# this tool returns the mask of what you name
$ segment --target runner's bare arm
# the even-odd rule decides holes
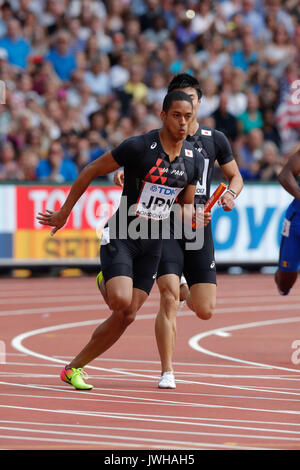
[[[67,196],[66,200],[60,210],[54,211],[46,210],[46,212],[40,212],[37,217],[40,224],[54,227],[51,232],[52,236],[58,230],[64,226],[74,206],[78,200],[85,191],[91,182],[99,176],[103,176],[116,170],[119,166],[110,152],[106,152],[106,153],[88,165],[82,170],[72,186],[68,196]]]
[[[294,197],[298,200],[300,200],[300,189],[297,181],[296,176],[300,174],[300,151],[296,152],[298,153],[293,154],[283,168],[281,172],[278,177],[278,181],[283,187],[288,192]]]
[[[232,191],[238,196],[241,191],[243,187],[243,180],[241,175],[237,164],[235,160],[233,160],[221,166],[222,171],[228,183],[228,189]],[[220,198],[220,204],[225,211],[229,211],[233,209],[235,204],[234,201],[234,194],[228,191]]]

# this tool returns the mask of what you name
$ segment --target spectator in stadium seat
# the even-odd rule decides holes
[[[273,76],[280,79],[286,67],[286,66],[294,61],[296,56],[296,49],[286,31],[285,27],[282,25],[278,25],[274,33],[273,41],[267,44],[264,50],[264,59],[267,65]]]
[[[78,170],[75,163],[67,158],[64,157],[63,149],[61,143],[58,141],[53,141],[49,149],[48,158],[40,160],[36,170],[36,176],[38,180],[46,180],[56,182],[74,181],[78,174]]]
[[[263,125],[262,132],[263,130],[264,140],[266,141],[273,142],[279,149],[281,146],[281,138],[278,129],[275,124],[275,116],[274,112],[272,108],[265,108],[262,113],[263,119]]]
[[[241,68],[244,72],[248,72],[252,65],[256,63],[259,58],[256,45],[255,40],[252,34],[244,34],[242,38],[242,43],[240,48],[233,52],[232,59],[232,63],[235,68]]]
[[[263,151],[263,134],[261,129],[254,129],[249,132],[247,136],[243,139],[243,143],[238,145],[242,145],[238,149],[238,153],[240,158],[240,162],[241,170],[249,169],[251,164],[258,161],[258,162],[262,159]]]
[[[265,181],[277,181],[277,178],[283,166],[282,160],[280,158],[279,152],[277,147],[275,143],[270,141],[266,141],[263,146],[263,153],[262,157],[260,161],[260,180]]]
[[[263,121],[261,112],[259,108],[259,101],[257,95],[253,93],[248,93],[248,101],[247,108],[242,114],[238,116],[238,119],[241,124],[243,133],[248,134],[251,130],[259,128],[260,130],[263,126]]]
[[[203,96],[201,99],[201,106],[199,106],[197,115],[198,119],[202,121],[205,118],[212,115],[218,108],[220,99],[218,94],[217,85],[212,78],[208,77],[203,82],[202,88],[203,90]]]
[[[145,84],[143,80],[144,71],[142,66],[137,63],[131,65],[130,70],[130,77],[128,81],[124,86],[124,91],[129,94],[131,94],[136,102],[145,102],[147,98],[148,88]]]
[[[228,94],[224,92],[220,94],[220,98],[219,105],[216,111],[211,115],[215,121],[215,125],[217,130],[223,132],[229,140],[233,143],[238,136],[238,123],[237,118],[228,112]]]
[[[242,114],[247,109],[248,99],[246,94],[243,89],[245,77],[241,69],[235,69],[232,78],[232,82],[230,91],[228,93],[228,110],[232,115],[236,117]]]
[[[76,68],[76,59],[74,54],[69,53],[70,41],[70,34],[66,31],[60,31],[57,35],[54,45],[46,56],[45,59],[50,62],[51,62],[56,73],[61,80],[66,81],[70,79],[72,73]]]
[[[1,145],[0,150],[0,180],[13,180],[17,179],[18,169],[17,161],[16,156],[17,156],[16,151],[12,143],[7,141]]]
[[[243,24],[251,26],[252,31],[255,38],[259,37],[263,33],[265,26],[264,18],[262,14],[255,9],[254,0],[242,0],[242,7],[239,13],[241,13]]]
[[[3,48],[7,51],[9,63],[18,67],[25,69],[27,65],[27,59],[31,51],[30,44],[23,38],[22,34],[22,30],[20,22],[15,18],[13,18],[8,21],[7,26],[7,35],[0,39],[0,48]]]
[[[111,93],[110,75],[109,74],[110,65],[108,56],[105,54],[100,54],[99,56],[94,58],[92,62],[89,70],[87,70],[84,76],[84,81],[90,86],[91,92],[97,95],[110,95]]]

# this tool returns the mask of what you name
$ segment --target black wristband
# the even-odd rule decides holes
[[[235,191],[231,189],[228,189],[227,192],[229,192],[234,198],[234,200],[237,196]]]

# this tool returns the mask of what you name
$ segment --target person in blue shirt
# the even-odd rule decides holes
[[[68,31],[60,31],[57,36],[56,43],[54,47],[50,49],[49,53],[46,55],[45,59],[50,62],[51,62],[56,73],[61,80],[66,81],[70,79],[72,73],[76,68],[77,65],[75,55],[69,52],[70,46],[70,37]]]
[[[8,56],[8,60],[10,64],[20,67],[21,69],[25,69],[27,65],[27,58],[31,52],[31,48],[29,44],[22,36],[21,26],[19,20],[15,18],[13,18],[8,21],[7,26],[7,35],[0,39],[0,48],[4,48],[7,52]]]
[[[275,274],[275,280],[278,290],[281,295],[288,295],[291,289],[296,282],[300,265],[300,188],[296,177],[300,175],[300,150],[292,155],[278,176],[278,180],[285,190],[294,197],[286,212],[282,230],[278,268]]]
[[[48,158],[40,160],[36,170],[36,176],[38,180],[46,180],[56,182],[74,181],[78,175],[78,170],[74,162],[69,159],[64,157],[63,149],[61,143],[58,141],[54,141],[51,145],[49,151]]]
[[[241,68],[244,72],[248,72],[249,68],[253,65],[258,62],[259,57],[256,48],[255,41],[253,35],[248,33],[243,36],[242,41],[242,47],[239,49],[233,52],[232,57],[232,64],[234,68]]]

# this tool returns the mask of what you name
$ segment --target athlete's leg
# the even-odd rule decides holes
[[[278,264],[278,268],[275,274],[275,282],[281,295],[288,295],[290,290],[293,286],[297,279],[300,260],[300,221],[298,216],[294,214],[289,218],[291,220],[285,219],[281,238]]]
[[[282,271],[279,267],[275,273],[275,282],[281,295],[287,295],[297,280],[298,272],[290,272]]]
[[[162,373],[173,370],[172,359],[176,335],[176,315],[179,304],[179,277],[174,274],[168,274],[160,277],[157,282],[160,292],[160,308],[155,321],[155,332],[158,349],[161,361],[161,365]]]
[[[185,280],[184,276],[181,276],[180,283],[180,301],[182,302],[186,301],[189,293],[189,290],[186,279]]]
[[[216,284],[210,283],[198,283],[191,286],[186,300],[188,305],[191,310],[195,312],[198,317],[203,320],[207,320],[211,318],[213,314],[215,308],[216,302]]]
[[[71,368],[82,368],[87,364],[110,348],[120,337],[126,329],[135,319],[136,313],[146,300],[148,296],[146,292],[132,287],[132,279],[124,276],[118,276],[109,280],[106,284],[108,299],[113,311],[109,317],[95,329],[89,342],[82,350],[72,361],[68,367]]]

